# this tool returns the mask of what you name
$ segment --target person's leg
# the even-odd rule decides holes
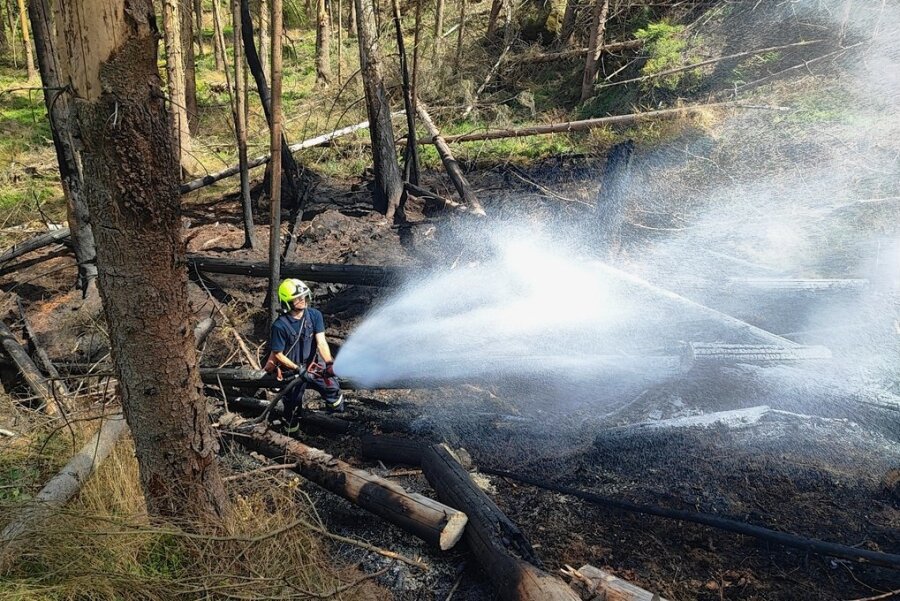
[[[309,386],[318,392],[325,403],[326,410],[334,412],[343,412],[344,409],[343,398],[337,378],[326,378],[316,377],[310,379]]]
[[[296,432],[299,428],[302,405],[302,400],[306,385],[304,384],[297,384],[282,398],[283,408],[283,415],[285,423],[286,432],[290,434]]]

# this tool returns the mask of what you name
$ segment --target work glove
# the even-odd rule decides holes
[[[324,372],[325,376],[333,378],[337,376],[334,371],[334,361],[330,361],[326,363]]]

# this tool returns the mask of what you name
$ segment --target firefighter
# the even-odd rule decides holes
[[[300,372],[302,367],[307,368],[304,381],[293,386],[283,399],[285,420],[288,433],[294,432],[299,428],[300,410],[305,390],[308,384],[321,395],[329,412],[344,412],[344,401],[333,368],[333,358],[325,334],[324,320],[321,311],[308,306],[311,299],[310,289],[301,280],[289,278],[282,281],[278,289],[278,296],[283,313],[273,322],[270,340],[271,359],[277,367],[288,372]]]

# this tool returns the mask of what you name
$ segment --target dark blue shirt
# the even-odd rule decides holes
[[[278,317],[273,324],[270,339],[271,351],[284,353],[293,362],[302,366],[307,366],[315,359],[317,350],[314,340],[315,334],[325,332],[323,315],[319,310],[312,308],[307,308],[299,319],[296,319],[289,314],[284,314]]]

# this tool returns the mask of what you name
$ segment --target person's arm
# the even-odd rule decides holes
[[[288,358],[283,352],[275,352],[274,357],[279,364],[283,367],[288,370],[298,370],[299,366]]]
[[[333,362],[333,358],[324,332],[315,333],[315,338],[317,349],[319,354],[326,363],[327,364]]]

